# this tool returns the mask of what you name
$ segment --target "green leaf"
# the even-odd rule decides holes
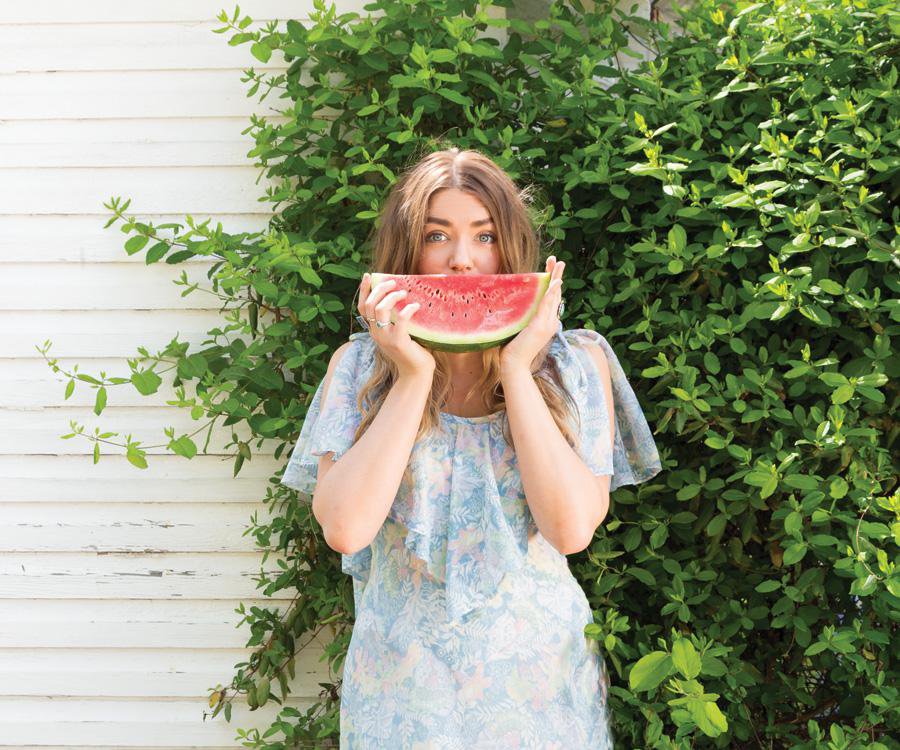
[[[138,235],[130,238],[125,243],[124,247],[128,255],[132,255],[140,251],[148,242],[150,238],[144,235]]]
[[[735,192],[722,196],[717,196],[713,199],[712,203],[716,208],[722,208],[753,207],[753,200],[749,195],[742,192]]]
[[[412,76],[397,74],[390,76],[389,83],[394,88],[405,88],[409,87],[418,88],[427,88],[426,82],[414,76]]]
[[[784,525],[785,531],[789,534],[794,534],[800,531],[803,525],[802,520],[802,515],[796,511],[791,511],[785,519]]]
[[[324,284],[321,278],[311,267],[302,266],[299,270],[300,275],[303,281],[316,287],[320,287]]]
[[[828,643],[821,641],[817,641],[808,646],[804,651],[804,655],[811,656],[815,655],[824,651],[828,649]]]
[[[854,386],[849,384],[838,387],[832,394],[831,401],[835,404],[842,404],[848,402],[855,394],[855,390]]]
[[[258,426],[258,431],[267,434],[274,434],[281,429],[289,424],[288,420],[280,417],[265,418]]]
[[[170,441],[168,446],[175,454],[183,456],[190,459],[194,457],[197,453],[197,448],[195,444],[187,435],[183,435],[176,440]]]
[[[762,593],[769,593],[780,589],[782,586],[781,582],[776,580],[767,580],[762,582],[755,587],[755,591]]]
[[[170,248],[169,244],[165,242],[160,242],[150,248],[145,256],[145,264],[148,265],[157,262],[166,255]]]
[[[723,532],[727,522],[727,517],[722,514],[716,514],[707,525],[706,532],[708,536],[717,536]]]
[[[631,566],[627,568],[626,572],[644,584],[651,587],[656,585],[656,579],[650,571],[636,566]]]
[[[470,98],[461,94],[455,90],[446,88],[440,88],[435,92],[452,102],[461,105],[472,105],[473,103]]]
[[[147,462],[145,459],[145,451],[141,450],[133,445],[129,445],[126,454],[127,459],[130,463],[138,468],[145,469],[147,468]]]
[[[653,177],[664,182],[667,178],[667,174],[664,169],[647,164],[635,164],[626,169],[628,172],[636,175]]]
[[[167,258],[165,263],[173,265],[192,258],[197,254],[195,251],[188,249],[184,250],[180,250],[174,253]]]
[[[74,391],[75,383],[75,379],[70,379],[67,384],[65,391],[64,400],[66,400],[71,396]]]
[[[107,402],[107,392],[105,387],[100,387],[97,391],[95,400],[94,411],[95,415],[100,415],[102,411],[105,407]]]
[[[151,370],[147,370],[142,372],[133,372],[131,378],[132,383],[141,395],[151,395],[157,391],[161,383],[161,379],[156,373]]]
[[[446,63],[453,62],[458,58],[457,54],[454,50],[446,48],[437,48],[430,51],[431,60],[435,63]]]
[[[704,352],[703,360],[705,369],[712,374],[716,374],[720,372],[721,366],[719,358],[711,351]]]
[[[361,271],[355,267],[342,263],[326,263],[321,266],[320,270],[326,273],[344,278],[352,279],[361,281]]]
[[[251,54],[263,63],[267,63],[271,57],[272,53],[272,49],[268,45],[263,42],[255,42],[251,47]]]
[[[685,249],[687,242],[687,235],[683,227],[679,224],[674,224],[670,229],[668,233],[668,244],[669,248],[672,252],[679,253]]]
[[[650,537],[650,545],[652,549],[658,549],[664,544],[668,537],[669,532],[667,527],[665,524],[661,524],[655,528]]]
[[[632,669],[629,675],[629,688],[633,691],[652,691],[664,680],[672,674],[673,670],[672,658],[668,653],[660,651],[654,651],[641,658]]]
[[[716,737],[726,731],[728,727],[726,719],[719,709],[715,702],[703,700],[695,698],[691,698],[687,703],[687,707],[694,721],[699,729],[706,735],[712,737]]]
[[[378,111],[383,107],[380,103],[375,103],[363,107],[356,112],[357,116],[361,117],[365,117]]]
[[[807,305],[802,305],[798,307],[799,312],[807,318],[821,326],[830,327],[832,324],[832,319],[829,313],[824,308],[814,303]]]
[[[264,705],[268,699],[270,694],[270,679],[264,676],[257,685],[256,693],[259,706]]]
[[[783,561],[783,565],[792,565],[802,560],[806,553],[807,549],[807,545],[805,541],[801,541],[790,545],[784,552]]]
[[[844,498],[847,494],[849,490],[849,486],[846,480],[839,476],[833,479],[828,488],[829,495],[833,498],[838,500]]]
[[[699,675],[701,667],[701,660],[694,646],[691,641],[685,638],[678,638],[673,645],[671,657],[673,665],[679,670],[686,679],[693,679]]]
[[[720,677],[725,675],[727,671],[725,664],[719,659],[711,655],[707,652],[701,657],[702,667],[701,674],[713,677]]]

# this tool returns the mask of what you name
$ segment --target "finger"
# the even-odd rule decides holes
[[[555,262],[552,274],[552,279],[556,279],[561,278],[564,268],[565,264],[561,261]]]
[[[421,306],[420,303],[413,303],[405,306],[398,314],[397,328],[405,332],[406,330],[406,325],[410,319]]]
[[[364,302],[370,292],[371,283],[369,274],[365,272],[358,288],[357,306],[358,312],[365,318]]]
[[[366,299],[365,305],[366,309],[366,317],[370,318],[374,317],[374,313],[377,304],[385,295],[389,293],[395,284],[395,280],[387,280],[378,285],[370,291]]]
[[[394,306],[396,302],[406,296],[406,290],[399,290],[388,294],[375,306],[375,319],[383,323],[390,321],[391,310]]]
[[[555,315],[555,311],[557,310],[561,294],[561,279],[557,278],[552,279],[544,298],[545,307],[544,311],[548,316],[552,314]]]

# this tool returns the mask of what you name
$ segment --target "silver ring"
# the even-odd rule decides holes
[[[557,314],[558,317],[561,318],[564,312],[565,307],[565,303],[566,302],[562,301],[559,304]]]
[[[377,328],[384,328],[395,324],[391,321],[385,322],[377,321],[376,319],[375,323]]]

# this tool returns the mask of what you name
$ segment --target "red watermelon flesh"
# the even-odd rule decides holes
[[[536,312],[550,281],[550,272],[539,273],[454,275],[450,274],[407,275],[371,273],[372,289],[390,278],[396,282],[391,291],[406,290],[408,294],[393,305],[391,320],[396,322],[398,313],[407,305],[418,303],[419,307],[408,323],[408,333],[413,340],[428,348],[451,352],[477,351],[505,344],[527,325]]]

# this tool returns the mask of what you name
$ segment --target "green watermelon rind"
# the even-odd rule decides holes
[[[548,271],[537,274],[540,276],[532,305],[517,321],[502,329],[494,330],[486,334],[474,334],[462,336],[450,336],[429,331],[409,320],[407,330],[410,338],[425,347],[436,350],[454,353],[481,351],[506,344],[525,328],[536,313],[550,283],[551,275]],[[379,285],[384,278],[391,274],[371,273],[372,289]],[[395,307],[391,312],[391,320],[396,323],[397,315]]]

